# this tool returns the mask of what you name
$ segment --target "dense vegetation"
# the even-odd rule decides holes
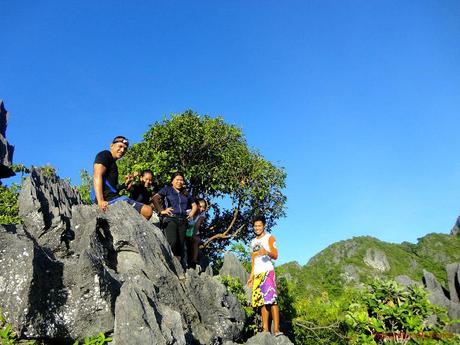
[[[287,288],[280,294],[287,293],[293,307],[288,315],[281,314],[287,321],[288,330],[297,344],[400,344],[459,344],[460,340],[445,330],[447,323],[446,312],[428,302],[426,293],[423,289],[415,287],[404,289],[391,280],[398,275],[404,275],[420,283],[424,269],[432,272],[443,285],[447,287],[445,264],[460,261],[460,238],[441,234],[429,234],[419,240],[417,244],[404,243],[399,245],[386,243],[370,237],[361,237],[335,243],[316,255],[303,267],[296,263],[288,263],[277,267],[278,281],[286,278]],[[385,255],[389,266],[386,270],[380,271],[367,265],[364,259],[370,249],[376,249]],[[437,315],[438,324],[427,323],[430,315]]]
[[[144,135],[143,141],[132,145],[119,164],[121,177],[129,173],[148,169],[152,169],[158,187],[169,183],[171,173],[178,170],[183,172],[188,183],[187,188],[194,196],[207,198],[211,204],[210,220],[201,233],[204,242],[203,247],[210,256],[219,253],[233,241],[237,240],[247,243],[251,235],[247,227],[255,213],[264,214],[267,219],[266,227],[268,230],[276,224],[276,220],[285,215],[285,197],[283,193],[286,175],[283,168],[277,167],[267,160],[258,152],[249,148],[241,130],[233,125],[226,124],[221,117],[213,118],[188,111],[173,116],[161,122],[154,123]]]

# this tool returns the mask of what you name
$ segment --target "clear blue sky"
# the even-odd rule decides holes
[[[79,184],[79,172],[83,167],[90,171],[95,153],[106,148],[115,135],[124,134],[134,142],[140,141],[148,126],[168,115],[190,108],[201,114],[220,115],[243,130],[250,146],[259,149],[266,158],[287,170],[287,215],[274,230],[280,250],[280,263],[296,260],[303,265],[312,256],[334,242],[360,235],[370,235],[390,242],[413,241],[430,232],[449,232],[460,210],[460,1],[359,1],[302,1],[14,1],[0,0],[0,95],[11,115],[6,138],[16,146],[14,162],[38,165],[50,163],[58,169],[58,174]]]

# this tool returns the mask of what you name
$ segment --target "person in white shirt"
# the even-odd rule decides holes
[[[279,310],[277,302],[277,296],[275,276],[275,272],[272,260],[276,260],[278,256],[275,237],[265,231],[265,224],[266,222],[264,217],[256,217],[253,221],[253,227],[256,238],[251,241],[250,246],[252,253],[252,267],[250,276],[248,280],[247,285],[252,288],[252,307],[260,307],[264,332],[270,332],[269,324],[270,314],[273,321],[273,328],[275,336],[281,335],[279,328]]]

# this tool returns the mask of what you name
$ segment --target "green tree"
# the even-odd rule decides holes
[[[20,190],[20,187],[14,183],[9,186],[0,185],[0,224],[19,224],[22,222],[19,213],[18,199]]]
[[[76,187],[80,194],[84,203],[88,205],[92,203],[90,199],[90,196],[92,184],[92,179],[87,171],[88,170],[83,169],[80,171],[81,183],[81,184],[77,186]]]
[[[205,240],[204,247],[207,252],[213,254],[219,253],[223,249],[233,240],[240,240],[247,243],[251,235],[247,227],[255,213],[265,214],[267,220],[266,229],[268,230],[275,225],[276,220],[285,215],[285,197],[282,191],[285,186],[286,173],[283,168],[277,167],[267,160],[258,152],[249,148],[241,130],[233,125],[226,124],[221,117],[214,118],[199,115],[189,110],[153,124],[145,134],[142,142],[133,145],[120,163],[120,178],[133,171],[140,171],[144,169],[151,169],[160,185],[169,183],[170,174],[178,170],[183,171],[188,182],[187,189],[195,196],[204,197],[211,201],[210,219],[202,233]]]

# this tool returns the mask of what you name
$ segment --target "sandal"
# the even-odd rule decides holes
[[[282,332],[277,332],[273,335],[276,337],[279,337],[280,336],[285,334]]]

